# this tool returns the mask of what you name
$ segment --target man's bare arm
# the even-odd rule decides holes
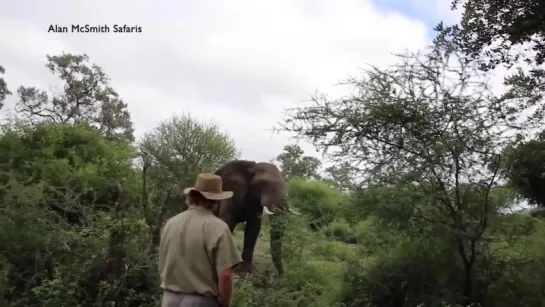
[[[228,268],[220,272],[218,275],[219,284],[218,285],[220,305],[222,307],[229,307],[232,299],[233,287],[233,276],[232,269]]]
[[[226,226],[218,240],[216,248],[216,267],[218,274],[218,282],[219,280],[218,288],[220,299],[220,303],[222,307],[229,307],[231,302],[233,287],[233,275],[232,268],[242,262],[240,255],[229,229]]]

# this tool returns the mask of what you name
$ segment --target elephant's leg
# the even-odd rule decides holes
[[[237,224],[235,220],[233,219],[226,219],[225,221],[228,226],[231,233],[234,234],[235,229]]]
[[[253,260],[253,255],[256,244],[261,228],[261,216],[257,216],[247,220],[245,229],[244,234],[244,242],[242,254],[242,259],[247,266],[251,267]]]

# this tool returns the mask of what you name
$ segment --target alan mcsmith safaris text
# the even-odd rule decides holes
[[[88,24],[84,25],[71,25],[69,28],[68,26],[50,25],[47,32],[60,33],[111,33],[109,32],[118,33],[142,33],[142,26],[137,26],[119,25],[115,24],[111,26],[105,25],[92,26]]]

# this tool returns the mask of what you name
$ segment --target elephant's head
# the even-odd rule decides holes
[[[281,218],[287,211],[297,215],[300,214],[289,208],[286,200],[285,183],[282,175],[277,166],[271,163],[257,163],[254,168],[254,175],[250,184],[250,189],[255,198],[260,200],[260,204],[263,208],[263,214],[270,216],[271,226],[270,238],[271,248],[271,254],[273,262],[279,273],[283,274],[282,253],[282,241],[285,230],[285,221]]]
[[[252,170],[253,176],[250,185],[250,189],[255,197],[260,200],[260,204],[263,208],[263,214],[271,216],[275,215],[279,216],[287,212],[289,212],[295,215],[300,215],[299,213],[289,207],[286,199],[287,195],[285,191],[285,183],[281,173],[277,166],[271,163],[256,163]]]

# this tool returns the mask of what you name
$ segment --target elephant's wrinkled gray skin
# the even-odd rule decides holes
[[[281,217],[286,211],[299,214],[288,208],[285,196],[285,184],[281,173],[275,165],[270,163],[257,163],[253,161],[241,160],[236,160],[228,163],[216,171],[217,175],[221,176],[223,181],[223,189],[235,192],[232,199],[224,201],[220,207],[219,217],[225,221],[233,233],[236,224],[245,222],[243,251],[242,258],[244,262],[237,271],[250,273],[252,269],[253,252],[261,229],[261,218],[263,214],[270,216],[271,224],[271,254],[273,262],[279,274],[283,274],[282,253],[282,241],[284,229]]]

